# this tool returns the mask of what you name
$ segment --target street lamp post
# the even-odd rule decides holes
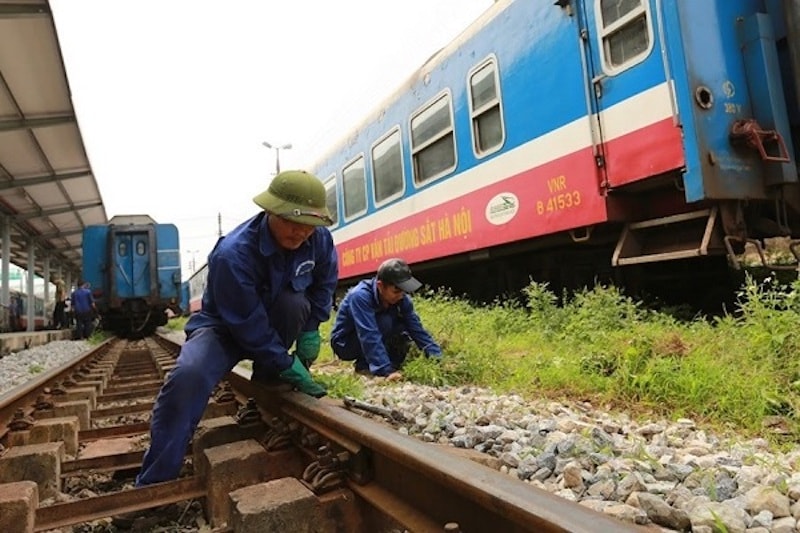
[[[191,258],[189,262],[190,269],[192,273],[196,273],[196,258],[195,256],[201,251],[197,250],[187,250],[187,251],[191,256]]]
[[[276,154],[276,169],[275,173],[276,175],[280,173],[280,150],[284,149],[284,150],[293,148],[291,143],[285,144],[281,146],[274,146],[268,142],[264,141],[262,145],[269,149],[274,149]]]

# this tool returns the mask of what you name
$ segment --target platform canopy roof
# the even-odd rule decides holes
[[[5,216],[10,226],[10,262],[23,268],[29,268],[29,243],[33,243],[36,273],[43,276],[45,256],[50,258],[50,268],[78,275],[81,269],[82,249],[82,231],[87,225],[108,223],[107,214],[83,142],[73,104],[53,17],[48,0],[0,0],[0,220]]]

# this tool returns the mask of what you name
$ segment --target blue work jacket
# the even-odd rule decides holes
[[[376,375],[389,375],[394,369],[383,341],[384,337],[395,331],[405,331],[421,351],[431,357],[441,356],[441,348],[423,326],[409,295],[405,294],[399,302],[386,308],[382,308],[375,277],[361,282],[347,292],[338,309],[336,318],[331,334],[332,343],[354,334],[357,335],[365,358],[369,366],[370,372]],[[378,315],[389,316],[390,320],[381,320],[385,331],[379,328]]]
[[[197,329],[205,327],[224,328],[241,349],[255,361],[259,360],[279,372],[291,366],[292,359],[274,328],[270,326],[268,310],[285,288],[304,293],[312,305],[309,320],[302,329],[306,331],[316,330],[320,323],[329,319],[335,287],[338,281],[338,261],[331,234],[326,227],[316,227],[311,236],[296,250],[282,250],[274,240],[267,226],[267,214],[262,212],[243,223],[219,240],[209,256],[207,285],[202,298],[202,310],[191,317],[185,328],[187,335]]]
[[[90,313],[93,309],[94,299],[90,289],[81,286],[72,293],[71,300],[72,307],[75,313],[84,314]]]

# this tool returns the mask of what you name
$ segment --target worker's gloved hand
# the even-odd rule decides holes
[[[301,332],[296,341],[296,349],[295,354],[301,361],[306,368],[310,368],[310,367],[319,355],[321,346],[321,336],[318,330],[310,331]]]
[[[318,398],[325,396],[327,392],[324,386],[314,381],[309,372],[299,357],[293,357],[292,365],[288,368],[279,374],[280,379],[291,384],[300,391],[311,396]]]

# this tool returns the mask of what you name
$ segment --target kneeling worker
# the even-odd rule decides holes
[[[421,287],[421,283],[413,277],[410,268],[403,259],[393,258],[381,263],[375,277],[360,282],[348,292],[340,304],[331,334],[331,348],[340,359],[355,361],[355,372],[368,372],[373,375],[386,377],[391,380],[403,378],[399,370],[404,362],[412,340],[427,357],[440,358],[442,353],[441,348],[423,326],[409,295]]]

